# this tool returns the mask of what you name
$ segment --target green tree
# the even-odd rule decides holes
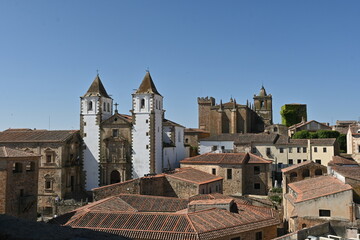
[[[297,132],[291,137],[294,139],[310,139],[310,132],[306,130],[302,130]]]
[[[342,153],[346,153],[347,149],[346,134],[340,134],[338,138],[337,139],[338,143],[339,141],[340,152]]]
[[[330,130],[319,130],[317,131],[318,137],[319,138],[338,138],[340,134],[339,132]]]

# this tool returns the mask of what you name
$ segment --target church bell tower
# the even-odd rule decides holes
[[[99,186],[99,174],[100,152],[100,123],[110,117],[112,113],[113,100],[107,93],[100,79],[99,75],[97,75],[86,93],[81,98],[80,129],[80,133],[83,140],[83,146],[82,153],[85,176],[85,189],[88,191]]]
[[[256,113],[260,116],[263,121],[265,125],[265,126],[274,124],[273,123],[272,103],[272,96],[271,94],[267,94],[265,89],[264,86],[261,87],[259,95],[254,95],[253,100],[254,98],[254,109]]]
[[[133,118],[132,141],[133,145],[132,146],[133,151],[132,158],[133,167],[132,178],[142,177],[146,174],[150,174],[161,173],[163,168],[163,124],[164,113],[163,106],[163,98],[157,90],[149,72],[147,72],[139,88],[132,95],[132,110],[131,110]]]

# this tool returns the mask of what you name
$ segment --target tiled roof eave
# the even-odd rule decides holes
[[[167,176],[177,179],[187,182],[188,182],[200,185],[203,184],[214,182],[224,179],[222,177],[218,177],[210,180],[199,182],[194,181],[179,177],[172,175],[167,175]]]
[[[252,222],[245,224],[239,226],[227,227],[220,229],[215,229],[211,231],[207,231],[202,233],[198,233],[201,240],[207,240],[216,239],[220,237],[232,235],[241,233],[254,230],[259,229],[266,227],[273,226],[280,224],[280,220],[275,218],[268,218],[270,219],[261,220],[256,222]]]

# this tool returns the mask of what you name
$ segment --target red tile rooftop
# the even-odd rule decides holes
[[[274,214],[273,210],[253,206],[239,205],[240,213],[234,213],[221,209],[210,209],[189,213],[185,209],[176,213],[152,212],[138,212],[119,210],[108,211],[99,207],[107,202],[116,201],[108,205],[116,205],[117,201],[115,197],[111,197],[94,203],[53,219],[51,223],[55,223],[76,228],[84,228],[122,235],[130,238],[141,239],[160,239],[169,240],[201,239],[205,240],[210,239],[237,234],[237,233],[249,231],[279,224],[279,220]],[[154,198],[151,196],[142,196],[145,198]],[[166,197],[156,197],[160,199]]]
[[[340,156],[333,156],[332,158],[332,162],[331,160],[328,165],[330,166],[339,165],[355,165],[359,166],[359,165],[354,159],[350,159],[344,158]]]
[[[287,185],[297,194],[296,198],[289,194],[287,194],[293,202],[298,203],[296,202],[301,202],[321,197],[345,191],[351,190],[352,188],[351,186],[342,182],[334,177],[330,176],[320,176],[315,178],[311,178],[297,182]]]
[[[185,159],[180,161],[181,164],[239,164],[237,165],[246,164],[269,164],[273,162],[269,160],[266,160],[263,158],[250,153],[207,153],[205,154],[199,155],[194,157],[186,158]]]
[[[224,178],[211,174],[192,168],[188,167],[190,168],[182,168],[174,169],[176,170],[172,173],[166,173],[165,176],[193,183],[198,184],[204,184],[208,183],[222,180]]]
[[[37,157],[41,156],[33,153],[29,153],[25,151],[15,149],[3,146],[4,147],[0,147],[0,158],[20,158],[34,157],[39,156]]]
[[[5,130],[7,131],[0,132],[0,142],[63,142],[67,140],[71,137],[77,132],[80,132],[77,130]]]

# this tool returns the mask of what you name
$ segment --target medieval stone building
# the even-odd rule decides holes
[[[79,131],[73,130],[43,130],[21,129],[8,129],[0,133],[0,146],[21,150],[41,156],[38,173],[38,184],[29,178],[28,181],[38,185],[38,190],[37,197],[38,207],[37,211],[43,215],[51,215],[55,214],[55,200],[59,198],[62,199],[77,198],[83,192],[82,169],[80,158],[80,151],[81,141]]]
[[[215,102],[215,98],[212,97],[198,98],[199,120],[199,128],[209,132],[212,135],[216,135],[224,133],[256,133],[264,131],[265,126],[272,124],[272,95],[266,93],[265,87],[262,87],[259,94],[254,96],[254,102],[252,106],[248,101],[246,105],[237,104],[236,100],[231,98],[230,102],[217,104]]]
[[[85,177],[85,186],[87,191],[97,187],[141,177],[147,174],[161,173],[165,169],[173,169],[179,166],[179,161],[185,157],[184,138],[184,127],[164,118],[163,102],[163,98],[157,90],[149,72],[148,71],[139,87],[132,95],[132,104],[131,115],[119,114],[116,108],[113,114],[113,100],[106,91],[98,75],[96,77],[87,92],[81,98],[80,131],[82,137],[84,141],[83,154],[83,158]]]

